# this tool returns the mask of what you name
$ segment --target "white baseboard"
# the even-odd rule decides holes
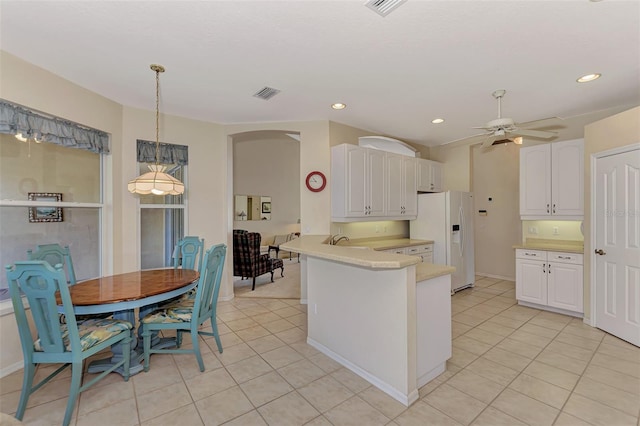
[[[503,280],[511,281],[515,281],[515,277],[510,277],[499,275],[484,273],[480,272],[476,272],[475,275],[477,275],[489,278],[493,278]]]
[[[390,385],[352,363],[311,338],[307,337],[307,343],[321,352],[350,370],[361,377],[404,405],[408,407],[419,398],[418,390],[417,387],[407,395],[404,394]]]
[[[417,387],[418,389],[425,385],[436,377],[443,373],[446,369],[446,361],[445,361],[434,368],[417,379]]]
[[[229,296],[219,296],[219,300],[224,301],[229,301],[235,298],[234,294],[233,294]]]
[[[23,368],[24,367],[24,363],[22,360],[15,363],[0,369],[0,378],[2,378],[10,374]]]
[[[578,312],[572,311],[567,310],[539,304],[522,301],[518,299],[518,305],[549,311],[562,314],[579,318],[583,318],[583,314]]]

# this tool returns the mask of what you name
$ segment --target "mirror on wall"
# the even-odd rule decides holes
[[[271,196],[251,195],[235,195],[234,221],[259,220],[271,220]]]

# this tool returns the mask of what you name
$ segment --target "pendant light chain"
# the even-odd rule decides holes
[[[159,74],[165,71],[164,67],[155,64],[151,65],[151,69],[155,71],[156,75],[156,148],[155,152],[156,164],[157,166],[159,163]]]

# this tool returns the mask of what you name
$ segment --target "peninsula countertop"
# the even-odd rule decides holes
[[[453,273],[455,268],[445,265],[441,265],[421,263],[419,257],[376,251],[369,246],[350,244],[330,245],[325,243],[330,235],[305,235],[281,245],[281,249],[319,258],[372,269],[398,269],[416,265],[416,282]],[[415,245],[430,243],[429,241],[421,240],[412,240],[421,242]],[[394,246],[401,247],[407,244]]]
[[[524,243],[512,246],[516,249],[541,250],[546,251],[556,251],[569,253],[584,254],[584,244],[582,241],[562,240],[536,239],[528,238]]]

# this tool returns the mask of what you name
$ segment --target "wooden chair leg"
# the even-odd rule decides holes
[[[215,319],[215,311],[214,313],[214,319],[211,320],[212,332],[213,332],[217,347],[219,351],[219,353],[223,353],[223,350],[218,330],[217,323]]]
[[[22,420],[25,412],[29,397],[32,391],[33,384],[33,380],[35,375],[35,365],[30,362],[26,362],[24,368],[23,382],[22,389],[16,415],[15,417],[19,420]]]
[[[253,280],[252,291],[256,290],[255,289],[255,285],[256,277],[253,277]]]
[[[75,405],[78,398],[80,388],[82,379],[82,371],[83,365],[82,361],[72,363],[72,375],[69,395],[67,405],[63,422],[63,426],[68,426],[72,417]]]

